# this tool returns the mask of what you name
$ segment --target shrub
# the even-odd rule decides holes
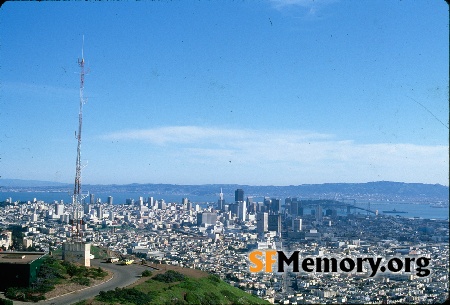
[[[23,300],[25,299],[25,294],[20,288],[14,287],[9,287],[5,292],[5,297],[10,298],[8,299]]]
[[[141,277],[150,277],[152,276],[152,272],[148,270],[144,270],[146,271],[143,271],[141,275],[143,276]]]
[[[181,281],[185,279],[185,276],[177,271],[169,270],[163,274],[157,274],[157,275],[153,277],[153,279],[162,282],[169,283]]]
[[[202,287],[199,287],[198,283],[191,280],[192,279],[186,278],[185,279],[185,280],[178,285],[180,287],[187,290],[187,291],[192,292],[197,290],[201,288]]]
[[[73,282],[81,285],[88,286],[91,284],[91,280],[89,278],[83,277],[75,277],[70,280]]]
[[[1,299],[0,297],[0,305],[13,305],[13,301],[6,299]]]
[[[96,299],[103,302],[112,303],[117,303],[124,304],[129,303],[139,305],[145,304],[151,302],[153,298],[151,295],[142,292],[134,288],[129,289],[125,288],[117,288],[114,290],[106,291],[100,291],[100,292]]]
[[[101,279],[105,277],[108,273],[101,268],[100,267],[98,268],[91,268],[88,276],[95,279]]]

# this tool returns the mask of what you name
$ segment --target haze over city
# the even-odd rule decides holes
[[[289,185],[334,182],[363,182],[384,180],[448,185],[449,173],[448,150],[449,76],[448,5],[443,1],[280,1],[215,2],[211,1],[94,2],[7,2],[1,6],[0,110],[2,121],[0,129],[0,174],[2,178],[72,182],[75,174],[76,143],[74,132],[78,127],[79,87],[79,69],[77,62],[81,55],[84,34],[84,56],[88,70],[84,91],[88,101],[84,107],[82,152],[83,184],[159,183],[189,184],[232,183],[255,185]]]

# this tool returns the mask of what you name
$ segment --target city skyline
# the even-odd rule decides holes
[[[305,1],[300,0],[227,3],[204,1],[188,4],[180,2],[118,3],[41,2],[31,3],[7,2],[1,8],[2,27],[0,108],[3,123],[1,127],[0,178],[43,180],[70,183],[75,179],[76,141],[73,136],[78,126],[79,79],[77,59],[81,58],[82,36],[85,37],[84,56],[88,70],[84,92],[88,102],[84,107],[81,161],[89,166],[83,168],[82,184],[141,183],[285,185],[345,182],[394,181],[448,185],[448,53],[448,5],[444,2],[380,2]]]

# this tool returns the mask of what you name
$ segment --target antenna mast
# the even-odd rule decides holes
[[[84,82],[85,74],[84,63],[85,65],[84,56],[84,36],[83,34],[82,55],[81,59],[78,59],[78,64],[80,68],[80,89],[79,112],[79,119],[78,134],[76,134],[76,138],[78,143],[77,146],[76,171],[74,187],[74,192],[72,198],[73,202],[74,214],[74,223],[76,220],[76,235],[79,239],[79,226],[81,225],[79,222],[79,210],[81,206],[81,200],[86,197],[82,197],[81,190],[81,172],[82,168],[81,163],[81,152],[82,118],[82,114],[83,106],[86,101],[83,96],[84,90]]]

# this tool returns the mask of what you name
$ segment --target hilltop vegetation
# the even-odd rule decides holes
[[[70,283],[74,283],[79,285],[86,286],[90,286],[93,280],[102,279],[108,275],[102,268],[90,268],[73,264],[69,262],[61,261],[51,257],[46,257],[38,272],[37,281],[28,288],[9,287],[5,293],[6,298],[23,301],[32,301],[36,302],[45,299],[45,294],[55,289],[56,285],[66,285]]]
[[[103,291],[96,297],[94,301],[83,302],[83,304],[124,304],[128,305],[177,304],[268,304],[268,303],[237,288],[231,286],[223,281],[218,277],[214,275],[198,278],[188,276],[176,271],[170,270],[166,272],[158,274],[132,288],[116,288],[115,290]]]

